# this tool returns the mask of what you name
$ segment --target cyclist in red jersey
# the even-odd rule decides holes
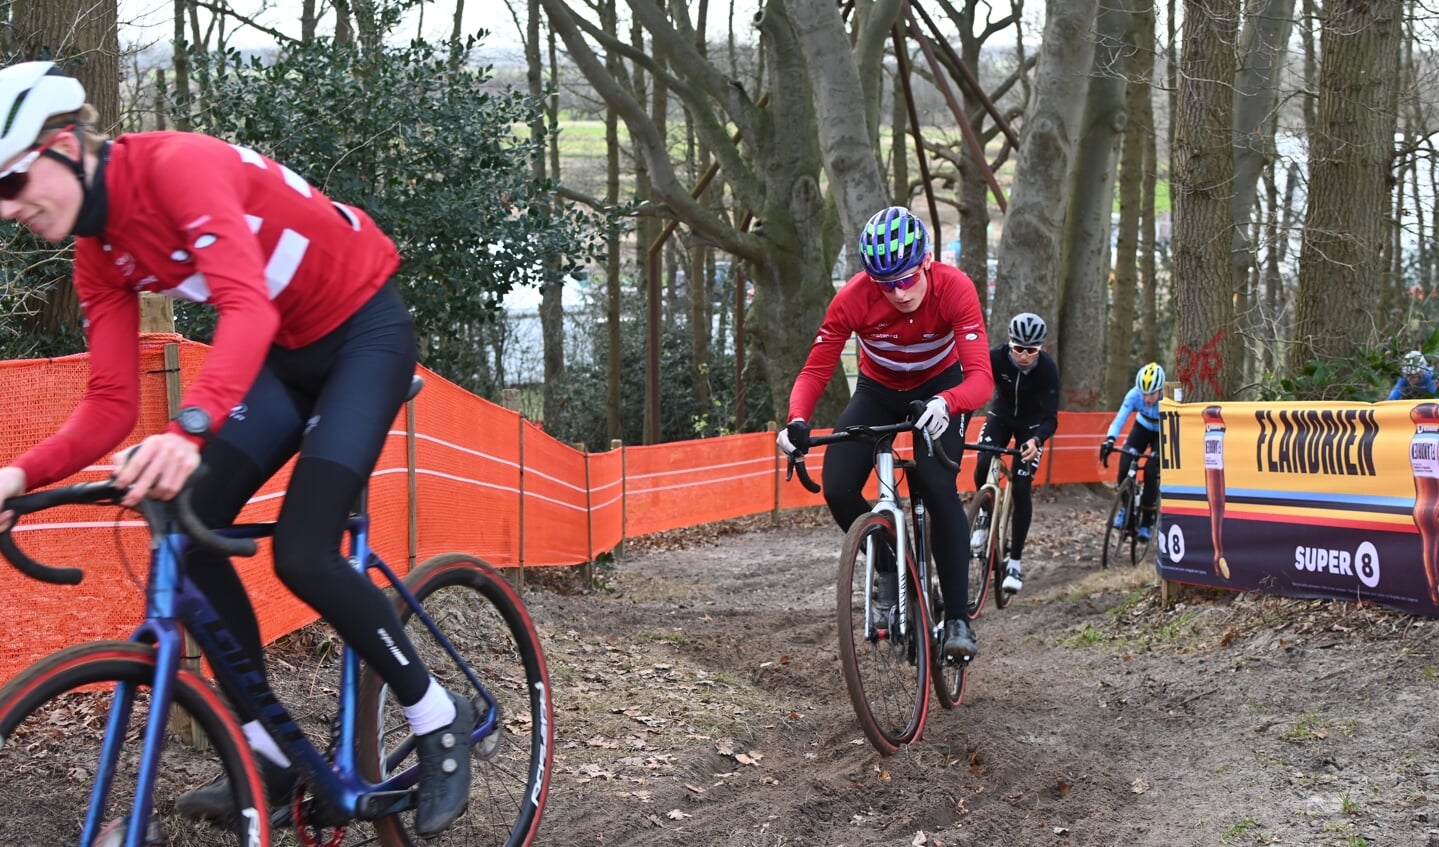
[[[787,425],[777,438],[780,449],[788,455],[809,449],[809,419],[851,335],[857,335],[859,374],[855,394],[834,425],[836,429],[855,424],[882,425],[906,420],[911,400],[925,400],[926,410],[919,422],[956,462],[964,449],[964,416],[988,402],[994,386],[983,316],[973,282],[959,269],[934,261],[926,225],[903,207],[888,207],[871,216],[858,240],[861,271],[849,280],[832,299],[805,363],[792,388]],[[934,556],[945,604],[944,653],[955,659],[974,658],[979,648],[967,616],[968,524],[956,486],[956,475],[922,450],[916,450],[917,468],[910,482],[930,511]],[[823,491],[832,515],[843,531],[872,507],[861,491],[873,467],[870,445],[855,440],[828,446],[823,467]],[[876,613],[886,618],[897,594],[896,578],[882,582]],[[950,415],[959,415],[959,426],[949,427]],[[893,562],[885,562],[888,572],[896,573]]]
[[[447,692],[427,671],[383,592],[349,565],[339,548],[350,509],[373,469],[391,424],[405,401],[416,363],[413,319],[390,279],[400,259],[393,243],[362,210],[331,201],[289,169],[255,152],[202,134],[151,131],[108,139],[93,130],[95,114],[80,83],[48,62],[26,62],[0,69],[0,203],[0,214],[53,243],[75,236],[74,282],[84,314],[91,369],[86,394],[60,430],[0,468],[0,501],[62,479],[100,459],[134,429],[139,409],[139,291],[212,303],[219,313],[211,352],[170,425],[116,459],[115,483],[130,487],[125,503],[173,498],[202,461],[212,471],[192,491],[196,513],[211,526],[228,525],[263,483],[298,453],[273,540],[275,571],[283,583],[327,620],[391,686],[417,734],[421,771],[415,827],[423,836],[439,832],[460,815],[469,797],[468,739],[477,718],[470,702]],[[253,607],[229,559],[196,550],[186,572],[205,593],[258,669],[264,670],[262,643]],[[259,753],[271,802],[284,804],[298,779],[282,751],[252,714],[241,714],[247,736]],[[235,813],[227,786],[220,784],[190,792],[176,805],[189,817],[224,818]],[[0,529],[15,518],[0,505]]]

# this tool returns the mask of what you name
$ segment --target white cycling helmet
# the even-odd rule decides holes
[[[1045,321],[1035,313],[1024,312],[1017,315],[1012,319],[1009,325],[1009,338],[1011,342],[1025,346],[1040,346],[1045,342],[1047,335],[1047,327]]]
[[[78,111],[84,106],[86,99],[84,88],[79,81],[63,73],[54,63],[46,61],[15,63],[0,70],[0,163],[7,162],[32,148],[50,117]]]
[[[1429,363],[1422,351],[1414,350],[1407,353],[1403,358],[1401,368],[1403,375],[1408,376],[1421,374],[1430,369]]]

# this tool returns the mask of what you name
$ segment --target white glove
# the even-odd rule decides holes
[[[809,444],[797,445],[791,435],[792,430],[797,433],[803,432],[806,437],[809,429],[803,418],[794,418],[786,428],[780,430],[777,437],[777,445],[785,456],[792,457],[797,453],[805,452],[808,448]]]
[[[927,401],[925,410],[915,423],[917,427],[925,428],[932,440],[938,440],[949,426],[950,416],[947,404],[942,398],[936,396]]]

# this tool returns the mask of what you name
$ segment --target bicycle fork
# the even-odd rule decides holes
[[[895,548],[894,552],[897,586],[896,603],[898,632],[901,637],[908,635],[908,581],[905,577],[907,542],[907,528],[902,510],[898,507],[898,495],[895,471],[895,460],[891,449],[881,449],[876,459],[876,474],[879,486],[879,497],[871,512],[889,515],[895,529]],[[873,537],[866,543],[866,586],[876,586],[876,553],[875,542]],[[873,617],[873,591],[866,591],[865,606],[865,635],[871,642],[877,639],[877,631]]]

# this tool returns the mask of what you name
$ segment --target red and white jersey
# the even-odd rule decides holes
[[[153,132],[120,136],[111,146],[105,176],[109,207],[101,236],[76,238],[74,281],[85,317],[91,372],[86,394],[61,430],[12,463],[26,471],[28,488],[51,483],[87,466],[119,443],[135,424],[139,398],[138,356],[139,292],[146,291],[213,304],[220,313],[210,355],[196,380],[187,388],[181,405],[204,408],[216,430],[252,385],[272,344],[294,349],[316,341],[346,321],[396,270],[400,258],[394,244],[363,211],[332,202],[291,170],[253,151],[199,133]]]
[[[958,268],[932,261],[925,296],[914,313],[902,313],[888,301],[882,289],[864,271],[855,275],[834,295],[805,363],[792,388],[787,421],[800,417],[808,421],[820,396],[838,364],[845,345],[852,335],[857,336],[859,371],[887,388],[904,391],[915,389],[959,361],[965,377],[961,384],[940,393],[952,413],[973,411],[988,401],[993,390],[987,335],[977,295],[971,279]]]

